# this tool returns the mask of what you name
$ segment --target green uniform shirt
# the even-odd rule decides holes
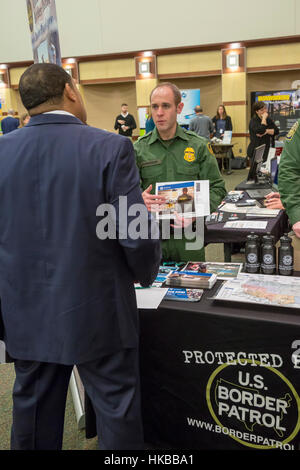
[[[142,190],[144,190],[151,184],[153,185],[151,193],[155,194],[155,183],[160,182],[206,180],[210,180],[210,208],[212,213],[215,210],[225,196],[226,195],[225,184],[221,176],[216,159],[207,140],[190,131],[177,126],[175,137],[170,141],[162,141],[156,128],[151,132],[139,138],[134,145],[136,156],[136,160],[140,173]]]
[[[278,187],[282,203],[285,208],[291,224],[292,225],[299,221],[300,221],[300,120],[298,120],[289,132],[287,136],[281,156],[279,168],[278,181]]]
[[[220,174],[219,168],[215,157],[207,140],[190,131],[177,126],[176,135],[169,141],[162,141],[156,128],[151,132],[139,138],[134,145],[137,165],[139,169],[142,189],[145,190],[152,183],[152,189],[151,193],[154,194],[156,183],[161,182],[204,180],[210,180],[210,211],[214,211],[226,195],[225,184]],[[199,261],[204,260],[204,249],[196,251],[185,251],[185,239],[177,240],[171,237],[170,239],[162,241],[163,256],[165,260],[180,261]]]

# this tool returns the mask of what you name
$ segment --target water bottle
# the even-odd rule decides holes
[[[264,274],[271,275],[276,273],[276,250],[274,240],[274,236],[270,234],[267,234],[262,237],[261,254],[261,270],[262,274]]]
[[[278,270],[280,275],[289,276],[293,274],[294,264],[294,250],[292,244],[291,245],[292,239],[285,233],[280,239],[280,245],[278,249]]]
[[[246,241],[245,250],[245,271],[249,273],[259,273],[260,271],[260,250],[259,239],[258,235],[254,234],[254,232],[251,232],[247,237]]]

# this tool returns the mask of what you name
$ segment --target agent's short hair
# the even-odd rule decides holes
[[[61,67],[55,64],[47,63],[38,63],[30,66],[22,75],[19,82],[19,92],[23,103],[26,109],[30,110],[44,103],[48,102],[52,104],[57,104],[61,102],[66,84],[67,82],[73,89],[73,84],[71,76]]]
[[[168,87],[172,90],[176,107],[178,106],[182,99],[181,93],[178,87],[172,83],[170,82],[163,82],[159,84],[151,91],[150,98],[150,104],[151,102],[152,95],[158,88]]]
[[[127,103],[123,103],[122,105],[121,103],[121,107],[125,106],[129,106],[128,105]]]

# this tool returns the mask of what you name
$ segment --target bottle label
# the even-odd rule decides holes
[[[291,255],[285,255],[284,257],[283,255],[282,262],[284,266],[291,266],[293,262],[293,259]]]
[[[263,257],[263,263],[271,267],[271,265],[275,264],[274,263],[274,260],[272,254],[265,254]]]
[[[247,260],[250,264],[254,264],[257,263],[258,258],[256,253],[249,253],[247,256]]]

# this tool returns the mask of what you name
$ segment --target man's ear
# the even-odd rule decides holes
[[[76,95],[76,94],[72,87],[67,83],[65,85],[64,94],[66,98],[73,102],[75,102],[77,98]]]
[[[184,106],[184,103],[182,102],[178,104],[177,109],[177,114],[180,114],[181,113]]]

